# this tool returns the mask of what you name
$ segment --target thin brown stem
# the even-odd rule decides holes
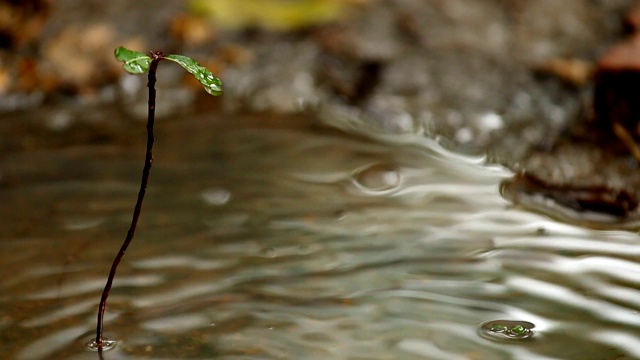
[[[155,52],[149,68],[147,85],[149,90],[148,106],[147,133],[147,141],[146,154],[141,182],[136,204],[134,210],[131,224],[126,237],[121,247],[112,264],[106,284],[101,297],[97,318],[97,324],[95,342],[99,352],[102,353],[103,343],[103,321],[107,298],[110,292],[117,268],[127,249],[133,239],[138,220],[140,215],[153,160],[153,155],[152,151],[154,139],[153,129],[155,117],[155,104],[156,92],[155,88],[156,78],[156,72],[158,64],[165,56],[160,52]]]

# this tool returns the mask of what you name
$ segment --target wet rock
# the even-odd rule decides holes
[[[613,218],[621,222],[635,215],[640,200],[636,194],[625,189],[612,188],[605,186],[582,186],[574,184],[559,184],[545,181],[530,173],[522,172],[502,184],[502,193],[517,203],[528,202],[530,206],[543,206],[549,208],[560,206],[578,213],[593,213]]]
[[[605,53],[597,62],[593,98],[587,100],[571,125],[559,136],[535,149],[524,157],[521,168],[528,170],[503,184],[504,194],[515,202],[525,206],[556,214],[573,221],[591,221],[590,225],[599,226],[605,223],[623,224],[636,221],[638,217],[638,194],[636,190],[640,184],[640,176],[636,173],[640,159],[639,130],[640,108],[637,103],[637,90],[640,85],[640,34],[634,33]]]
[[[594,99],[594,128],[605,134],[616,135],[626,146],[636,158],[640,161],[640,150],[636,144],[640,138],[639,126],[640,112],[640,105],[637,101],[637,93],[640,86],[640,35],[636,35],[616,46],[600,59],[596,79],[596,85]]]

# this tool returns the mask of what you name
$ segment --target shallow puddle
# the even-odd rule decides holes
[[[369,128],[342,120],[333,124],[348,131],[341,132],[298,118],[267,121],[260,118],[213,120],[204,117],[158,123],[154,166],[137,234],[119,269],[106,312],[105,336],[117,341],[115,348],[104,353],[106,359],[640,359],[640,264],[640,237],[632,232],[592,230],[553,221],[543,216],[516,209],[500,196],[499,183],[511,174],[500,167],[486,165],[483,159],[458,155],[420,134],[383,135]],[[110,265],[127,231],[136,196],[144,149],[143,125],[136,146],[87,146],[2,154],[0,175],[11,180],[0,187],[0,351],[6,359],[98,359],[85,345],[93,336],[98,301]],[[355,128],[366,134],[349,135]]]

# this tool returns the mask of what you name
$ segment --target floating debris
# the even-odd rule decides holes
[[[495,321],[490,321],[483,324],[480,329],[480,333],[485,337],[491,339],[500,339],[519,340],[531,338],[534,334],[532,329],[536,326],[533,323],[525,321],[499,320],[493,320]]]

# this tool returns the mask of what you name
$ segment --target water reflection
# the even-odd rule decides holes
[[[106,314],[105,335],[119,341],[115,349],[105,353],[105,359],[551,359],[640,359],[640,345],[635,339],[640,329],[640,267],[635,260],[640,253],[639,236],[631,232],[598,231],[549,220],[544,216],[516,209],[499,195],[499,182],[511,173],[499,167],[486,165],[483,158],[458,155],[416,129],[390,135],[356,122],[357,118],[326,118],[345,133],[310,125],[307,119],[239,119],[219,125],[204,118],[163,123],[146,202],[135,241],[122,262]],[[0,217],[0,352],[12,359],[97,359],[85,346],[95,327],[95,313],[106,272],[128,226],[141,164],[141,147],[54,149],[44,158],[42,150],[6,155],[0,162],[0,171],[15,180],[13,185],[0,188],[4,216]],[[534,335],[526,341],[497,341],[481,336],[482,324],[496,320],[535,324]]]
[[[400,186],[401,182],[401,174],[399,169],[390,164],[373,164],[356,170],[354,173],[353,181],[359,191],[366,194],[379,195],[385,194]]]

